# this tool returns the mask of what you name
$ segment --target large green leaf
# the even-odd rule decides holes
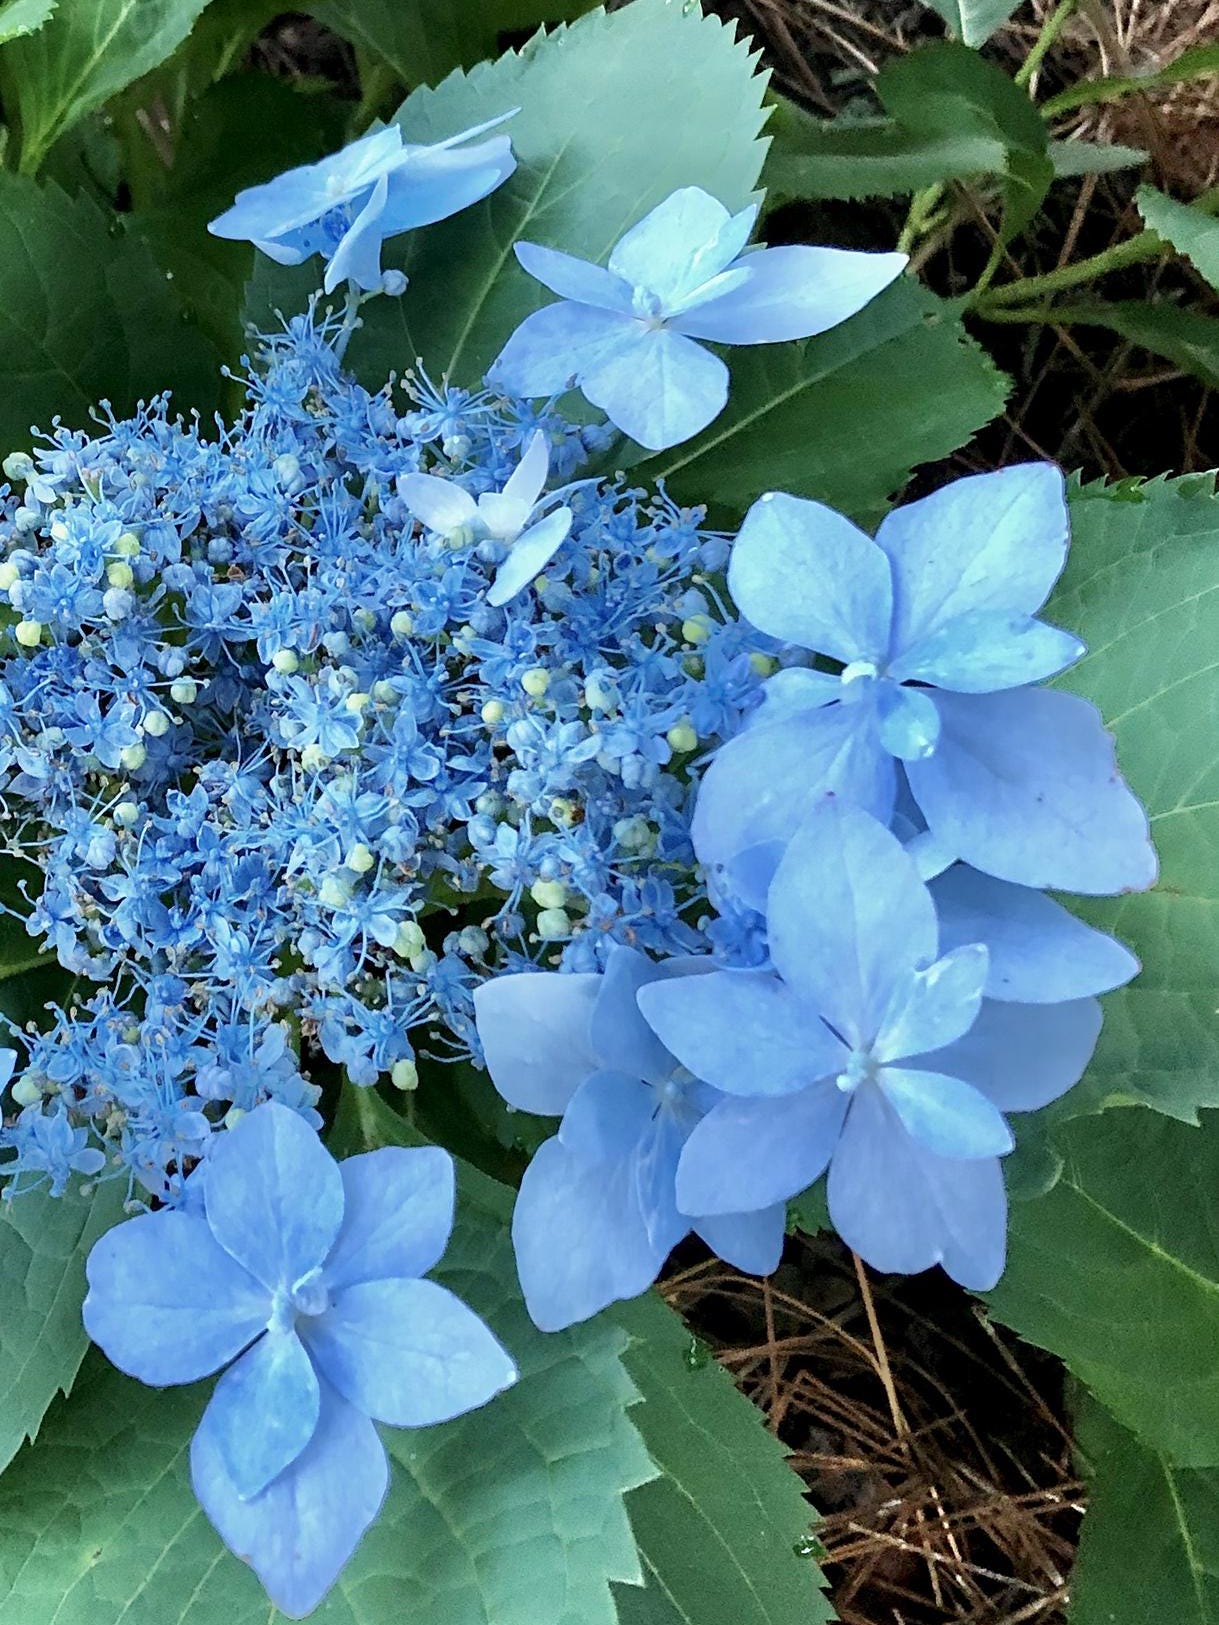
[[[1208,1113],[1197,1128],[1139,1108],[1126,1108],[1068,1122],[1056,1131],[1053,1142],[1063,1158],[1062,1175],[1046,1195],[1012,1205],[1008,1268],[990,1300],[995,1314],[1029,1340],[1056,1353],[1110,1410],[1148,1445],[1186,1466],[1219,1466],[1219,1231],[1214,1222],[1219,1188],[1219,1119]]]
[[[1106,1021],[1095,1058],[1084,1083],[1065,1097],[1058,1114],[1088,1110],[1113,1101],[1142,1103],[1192,1122],[1197,1105],[1219,1105],[1219,1020],[1216,977],[1219,956],[1219,671],[1213,651],[1219,643],[1219,504],[1211,481],[1195,479],[1130,486],[1090,485],[1072,494],[1073,542],[1066,570],[1047,612],[1050,619],[1079,633],[1090,649],[1060,683],[1096,702],[1117,738],[1119,764],[1149,812],[1161,868],[1160,883],[1151,892],[1088,902],[1079,911],[1129,944],[1142,960],[1142,972],[1130,986],[1106,998]]]
[[[32,1191],[0,1204],[0,1417],[0,1471],[7,1466],[25,1440],[33,1437],[55,1396],[70,1389],[89,1345],[79,1314],[85,1291],[84,1260],[92,1243],[122,1215],[126,1181],[119,1179],[104,1183],[86,1197],[75,1187],[57,1199],[42,1191]]]
[[[42,28],[5,44],[0,61],[6,104],[16,110],[21,135],[20,167],[27,175],[36,172],[51,144],[74,123],[165,60],[189,32],[208,0],[59,0],[52,15]]]
[[[35,32],[47,22],[56,8],[57,0],[5,0],[0,6],[0,45],[10,40]]]
[[[654,1293],[613,1310],[613,1318],[632,1335],[626,1363],[644,1401],[632,1414],[661,1476],[633,1493],[629,1505],[649,1590],[619,1590],[621,1625],[650,1625],[671,1619],[686,1625],[812,1625],[834,1617],[819,1587],[823,1583],[809,1535],[811,1511],[780,1444],[765,1429],[762,1418],[705,1350],[699,1351],[677,1318]]]
[[[764,490],[779,489],[820,499],[865,521],[876,521],[915,465],[948,455],[1002,410],[1009,381],[965,333],[953,309],[905,277],[845,324],[804,343],[758,346],[729,352],[732,385],[726,410],[697,438],[639,463],[636,472],[665,480],[679,501],[714,503],[738,513]]]
[[[502,36],[532,31],[544,24],[573,19],[591,10],[596,0],[481,0],[476,4],[450,0],[321,0],[308,9],[347,40],[385,62],[404,85],[436,84],[455,68],[467,68],[496,55]]]
[[[88,195],[70,197],[53,184],[40,186],[28,178],[0,174],[0,448],[28,443],[31,425],[47,425],[56,413],[70,423],[84,423],[94,402],[106,398],[122,413],[141,397],[172,388],[181,406],[213,407],[219,397],[217,355],[195,326],[185,323],[172,291],[144,244],[118,221],[110,222]]]
[[[1094,1403],[1087,1402],[1076,1420],[1081,1451],[1090,1459],[1089,1506],[1071,1579],[1070,1625],[1219,1625],[1219,1471],[1181,1470],[1120,1427]]]
[[[1021,0],[925,0],[944,20],[955,36],[971,47],[985,43],[1017,10]]]
[[[719,21],[670,0],[638,0],[612,15],[597,12],[466,74],[454,74],[436,89],[416,89],[397,116],[408,140],[429,142],[519,106],[509,128],[519,163],[515,175],[491,197],[452,219],[388,246],[387,259],[407,270],[412,284],[403,300],[373,300],[348,353],[353,365],[380,384],[389,370],[421,358],[433,376],[476,383],[523,316],[552,297],[517,265],[511,246],[522,237],[600,260],[623,231],[678,186],[700,185],[734,209],[753,197],[763,157],[763,79],[755,73],[755,56]]]
[[[1219,291],[1219,219],[1194,205],[1178,202],[1152,186],[1141,186],[1136,195],[1137,205],[1147,227],[1173,246],[1176,251],[1190,260],[1203,278]]]

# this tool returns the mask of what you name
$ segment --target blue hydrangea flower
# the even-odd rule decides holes
[[[903,271],[906,256],[793,245],[744,253],[756,219],[756,205],[734,215],[703,190],[690,186],[674,193],[618,239],[604,268],[535,243],[515,244],[520,264],[561,299],[525,318],[496,360],[489,376],[514,393],[529,397],[554,396],[575,385],[621,430],[646,448],[660,450],[694,436],[720,413],[727,399],[728,369],[696,340],[732,345],[780,342],[820,334],[858,312]]]
[[[415,472],[399,478],[399,495],[415,518],[454,547],[479,542],[501,543],[507,552],[486,595],[486,602],[496,608],[506,604],[543,570],[570,532],[573,516],[569,507],[557,507],[536,522],[533,518],[549,474],[549,451],[544,433],[535,430],[520,461],[499,492],[485,492],[475,497],[454,481]]]
[[[510,1106],[563,1119],[558,1134],[539,1147],[524,1176],[512,1223],[519,1277],[530,1314],[541,1330],[557,1330],[593,1315],[611,1303],[636,1296],[653,1283],[671,1250],[693,1228],[727,1262],[754,1273],[769,1273],[779,1261],[786,1217],[782,1203],[745,1215],[719,1209],[714,1216],[692,1220],[677,1204],[675,1182],[681,1149],[703,1115],[723,1098],[679,1065],[644,1022],[635,1000],[641,989],[672,980],[709,981],[707,960],[682,959],[656,964],[629,947],[613,948],[604,973],[528,973],[498,977],[480,986],[475,996],[477,1026],[493,1083]]]
[[[314,164],[298,167],[239,193],[233,205],[209,224],[209,232],[219,237],[250,242],[279,264],[297,265],[319,252],[327,262],[323,288],[328,294],[346,280],[369,292],[381,287],[380,247],[384,239],[445,218],[490,194],[516,168],[509,137],[498,136],[469,147],[463,144],[512,118],[515,110],[431,145],[406,143],[397,124],[376,130]]]
[[[192,1481],[199,1500],[226,1543],[253,1566],[274,1604],[291,1617],[303,1617],[321,1602],[381,1505],[387,1484],[387,1460],[373,1421],[422,1428],[479,1407],[516,1380],[514,1364],[483,1323],[449,1291],[421,1277],[439,1261],[449,1238],[454,1206],[453,1161],[439,1148],[387,1148],[336,1163],[301,1117],[277,1103],[265,1103],[219,1140],[194,1179],[186,1206],[135,1217],[105,1234],[89,1254],[86,1330],[121,1370],[153,1386],[191,1383],[227,1366],[203,1414],[191,1448]]]
[[[752,506],[732,551],[728,580],[739,609],[756,627],[783,642],[841,663],[840,672],[790,668],[774,675],[752,726],[720,751],[700,789],[694,832],[699,857],[710,867],[731,863],[742,851],[784,841],[816,799],[831,793],[889,822],[903,778],[935,841],[949,855],[1014,884],[1100,894],[1145,888],[1157,873],[1146,816],[1117,771],[1112,741],[1093,705],[1074,695],[1030,686],[1069,667],[1084,651],[1079,639],[1035,619],[1066,559],[1068,523],[1061,476],[1051,465],[1033,464],[964,479],[887,516],[873,540],[826,506],[774,493]]]
[[[677,1198],[683,1209],[696,1214],[763,1208],[799,1193],[829,1167],[828,1210],[842,1238],[880,1271],[916,1272],[940,1262],[959,1283],[978,1290],[993,1285],[1003,1269],[1007,1209],[999,1158],[1014,1144],[1003,1113],[1040,1108],[1079,1080],[1101,1027],[1099,1005],[1091,999],[1033,1006],[985,1001],[989,953],[980,943],[958,945],[942,955],[932,897],[897,837],[861,810],[825,801],[811,811],[787,848],[770,888],[767,925],[771,970],[724,970],[705,977],[662,981],[641,989],[638,1003],[649,1024],[673,1054],[726,1095],[691,1132],[678,1165]]]

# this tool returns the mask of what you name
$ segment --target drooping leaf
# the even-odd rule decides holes
[[[1194,205],[1179,202],[1153,187],[1145,185],[1139,188],[1135,199],[1146,226],[1170,244],[1180,254],[1188,258],[1202,277],[1219,291],[1219,219]]]
[[[1085,658],[1058,681],[1095,702],[1116,736],[1119,765],[1149,812],[1161,873],[1153,891],[1077,905],[1086,918],[1127,942],[1142,961],[1142,972],[1130,985],[1107,997],[1101,1041],[1086,1078],[1050,1113],[1067,1116],[1114,1102],[1140,1103],[1192,1122],[1198,1105],[1219,1105],[1219,1018],[1214,978],[1219,959],[1219,732],[1209,720],[1219,715],[1219,672],[1212,652],[1219,639],[1219,503],[1210,480],[1189,479],[1130,486],[1087,485],[1071,495],[1073,541],[1066,569],[1046,615],[1079,634],[1090,647]]]
[[[631,1415],[661,1476],[634,1492],[628,1503],[648,1584],[647,1592],[619,1589],[620,1625],[650,1625],[671,1619],[686,1625],[712,1625],[721,1620],[737,1625],[817,1625],[834,1617],[824,1594],[810,1534],[811,1510],[781,1445],[765,1429],[761,1416],[655,1293],[613,1310],[613,1318],[632,1336],[625,1363],[644,1400]]]
[[[408,366],[419,356],[435,379],[447,374],[461,384],[477,383],[519,321],[552,297],[517,265],[511,246],[519,238],[535,240],[593,260],[602,259],[624,230],[679,186],[700,185],[736,210],[752,198],[762,163],[763,81],[751,50],[718,20],[667,0],[636,0],[613,14],[595,12],[467,74],[454,74],[436,89],[417,89],[405,102],[397,118],[409,141],[434,141],[518,106],[521,110],[507,127],[519,162],[515,174],[491,197],[445,222],[387,245],[386,262],[399,265],[412,278],[408,298],[373,301],[347,355],[353,365],[379,384],[390,368]]]
[[[1006,149],[1000,241],[1006,243],[1020,233],[1035,216],[1054,176],[1045,123],[1027,93],[1001,69],[961,43],[940,42],[916,50],[886,65],[877,86],[888,111],[910,131],[964,128],[993,135]]]
[[[1017,10],[1021,0],[925,0],[944,20],[953,34],[967,46],[975,47],[985,43]]]
[[[322,0],[310,8],[318,19],[351,42],[387,64],[404,86],[435,85],[454,69],[470,67],[497,54],[501,37],[531,31],[547,23],[572,20],[591,10],[597,0],[482,0],[477,4],[463,4],[448,0]]]
[[[0,6],[0,45],[16,38],[33,33],[47,22],[56,8],[57,0],[5,0]]]
[[[56,1394],[70,1390],[89,1344],[79,1315],[85,1292],[84,1261],[93,1242],[122,1216],[126,1180],[119,1179],[101,1184],[87,1197],[75,1186],[58,1199],[42,1191],[30,1191],[0,1204],[0,1423],[0,1472],[8,1465],[27,1438],[33,1438]]]
[[[994,1314],[1028,1340],[1055,1353],[1116,1417],[1148,1445],[1185,1467],[1219,1466],[1219,1275],[1219,1236],[1214,1223],[1215,1192],[1219,1189],[1219,1119],[1209,1112],[1197,1128],[1140,1108],[1126,1108],[1068,1122],[1055,1131],[1054,1142],[1063,1159],[1062,1173],[1048,1194],[1012,1207],[1008,1266],[990,1301]]]
[[[636,473],[665,480],[679,501],[709,502],[739,513],[766,489],[778,489],[819,499],[864,521],[877,520],[916,464],[946,456],[1001,411],[1009,382],[964,331],[952,308],[905,277],[848,322],[817,338],[800,343],[740,348],[729,353],[732,382],[727,409],[697,438],[637,464]]]
[[[208,0],[58,0],[53,14],[41,29],[6,44],[0,56],[0,78],[3,82],[6,104],[16,110],[20,131],[20,169],[27,174],[35,174],[52,143],[83,116],[162,63],[189,32]]]
[[[172,290],[144,244],[119,221],[110,221],[86,194],[70,197],[53,184],[42,186],[25,177],[0,174],[0,447],[28,444],[31,425],[48,426],[56,413],[70,423],[84,423],[94,402],[106,398],[123,414],[142,397],[170,388],[181,407],[212,408],[218,398],[218,356],[195,326],[185,322]]]
[[[1147,1448],[1092,1401],[1086,1401],[1076,1419],[1078,1443],[1091,1464],[1088,1509],[1071,1578],[1070,1625],[1157,1625],[1170,1620],[1176,1625],[1219,1625],[1219,1471],[1179,1469],[1160,1453]]]

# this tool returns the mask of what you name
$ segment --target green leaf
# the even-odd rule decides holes
[[[345,38],[387,64],[404,85],[436,84],[455,68],[467,68],[498,54],[501,36],[532,31],[547,23],[572,20],[591,10],[597,0],[479,0],[478,4],[464,4],[457,0],[322,0],[310,7],[316,17]]]
[[[383,1432],[393,1468],[386,1506],[329,1598],[310,1618],[318,1625],[381,1625],[400,1616],[448,1625],[616,1625],[610,1582],[639,1583],[641,1575],[623,1495],[655,1474],[627,1412],[637,1396],[621,1362],[627,1336],[607,1320],[549,1336],[532,1328],[517,1292],[502,1191],[477,1175],[463,1179],[457,1227],[438,1277],[487,1318],[519,1362],[521,1381],[487,1408],[437,1428]],[[20,1455],[0,1484],[0,1625],[184,1625],[223,1620],[226,1625],[268,1625],[268,1604],[251,1572],[224,1550],[190,1492],[186,1445],[211,1385],[155,1392],[124,1378],[93,1354],[71,1398],[49,1415],[37,1447]]]
[[[1007,155],[1003,193],[1004,208],[999,240],[1006,244],[1034,219],[1054,176],[1044,121],[1026,92],[1002,70],[962,44],[943,42],[920,48],[886,65],[877,85],[888,111],[911,131],[966,128],[988,133],[1004,145]]]
[[[33,33],[46,23],[56,8],[57,0],[5,0],[0,6],[0,45],[13,39]]]
[[[766,1431],[760,1414],[654,1293],[610,1312],[633,1339],[625,1361],[644,1401],[631,1415],[661,1476],[634,1492],[628,1504],[649,1586],[646,1593],[622,1590],[618,1594],[620,1625],[646,1625],[669,1619],[688,1625],[813,1625],[832,1618],[809,1535],[810,1509],[780,1443]]]
[[[1150,156],[1145,150],[1109,143],[1093,143],[1077,139],[1064,140],[1050,140],[1048,152],[1056,179],[1113,173],[1143,165]]]
[[[1080,633],[1090,651],[1060,682],[1095,702],[1116,736],[1119,764],[1148,810],[1161,868],[1159,884],[1149,892],[1079,904],[1079,912],[1133,947],[1144,967],[1135,982],[1105,999],[1105,1025],[1089,1075],[1050,1113],[1071,1114],[1115,1102],[1141,1103],[1192,1122],[1198,1105],[1219,1105],[1219,1019],[1215,969],[1219,962],[1219,732],[1209,720],[1219,715],[1219,671],[1212,652],[1219,641],[1219,502],[1208,479],[1118,486],[1090,485],[1071,493],[1073,540],[1066,570],[1046,613],[1050,620]]]
[[[1189,259],[1201,276],[1215,289],[1219,291],[1219,220],[1196,206],[1179,202],[1148,185],[1143,185],[1136,194],[1136,203],[1147,227],[1167,242],[1180,254]]]
[[[979,175],[1004,172],[1007,147],[993,132],[968,126],[910,130],[894,119],[856,120],[841,118],[830,121],[816,119],[787,99],[779,98],[767,130],[773,140],[762,172],[770,206],[785,199],[857,199],[908,194],[937,183]]]
[[[52,183],[41,187],[28,178],[0,174],[0,448],[28,443],[31,424],[47,426],[55,413],[71,424],[85,423],[93,403],[107,398],[121,414],[152,393],[173,388],[179,406],[209,409],[219,400],[217,355],[196,328],[185,323],[168,284],[144,244],[118,221],[109,221],[88,195],[70,197]]]
[[[915,465],[948,455],[1002,410],[1008,383],[983,350],[967,337],[952,308],[904,277],[850,321],[817,338],[795,344],[762,345],[729,352],[732,383],[727,408],[701,436],[640,463],[631,472],[668,480],[673,496],[686,503],[708,502],[739,512],[767,488],[816,498],[866,521],[878,519]]]
[[[1042,114],[1047,120],[1078,107],[1119,99],[1127,95],[1168,88],[1175,84],[1219,74],[1219,45],[1210,44],[1191,48],[1169,63],[1140,73],[1120,74],[1080,83],[1065,90],[1042,104]]]
[[[1219,1189],[1219,1119],[1207,1113],[1201,1127],[1192,1127],[1138,1107],[1075,1120],[1056,1129],[1054,1143],[1063,1158],[1062,1174],[1047,1195],[1012,1206],[1007,1270],[989,1300],[994,1314],[1030,1341],[1055,1353],[1116,1417],[1150,1446],[1188,1467],[1219,1466],[1219,1234],[1214,1223],[1215,1194]]]
[[[26,174],[36,173],[53,142],[80,119],[165,60],[189,32],[208,0],[60,0],[47,24],[26,37],[9,42],[0,55],[0,69],[6,105],[15,108],[21,133],[20,168]]]
[[[70,1390],[89,1344],[79,1315],[85,1292],[84,1260],[94,1241],[122,1216],[126,1182],[121,1178],[98,1185],[91,1196],[82,1196],[76,1186],[57,1199],[42,1191],[32,1191],[0,1204],[0,1426],[0,1471],[6,1468],[27,1438],[33,1438],[56,1394]]]
[[[1082,1452],[1094,1463],[1089,1478],[1089,1505],[1071,1578],[1070,1625],[1219,1625],[1219,1472],[1177,1469],[1163,1455],[1145,1447],[1093,1402],[1085,1402],[1077,1419],[1077,1436]]]
[[[985,43],[1013,14],[1018,8],[1021,0],[925,0],[943,19],[955,36],[967,46],[974,47]]]
[[[415,90],[397,116],[409,141],[433,141],[517,106],[521,109],[509,126],[519,168],[490,198],[454,218],[389,245],[386,258],[408,272],[412,284],[405,299],[373,301],[348,351],[349,361],[369,380],[383,381],[389,369],[421,357],[434,378],[446,374],[465,384],[477,382],[521,319],[552,297],[517,265],[511,245],[522,237],[599,261],[624,230],[681,185],[700,185],[736,210],[753,197],[763,155],[762,78],[755,73],[755,57],[720,21],[668,0],[636,0],[612,15],[596,12],[468,74],[454,74],[438,88]]]

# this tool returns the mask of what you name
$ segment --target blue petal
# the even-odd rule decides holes
[[[856,252],[823,247],[787,246],[752,252],[740,262],[751,274],[745,282],[673,321],[673,327],[694,337],[730,345],[780,342],[805,338],[827,331],[860,311],[899,276],[908,264],[905,254]]]
[[[990,999],[1039,1004],[1079,999],[1111,990],[1130,980],[1139,971],[1138,959],[1119,942],[1088,925],[1039,891],[993,878],[962,864],[955,864],[933,880],[930,887],[940,920],[941,945],[946,950],[968,942],[981,942],[989,949],[989,968],[985,992]]]
[[[487,602],[495,608],[506,604],[528,585],[547,565],[569,534],[573,517],[570,509],[563,507],[555,510],[523,532],[512,544],[506,558],[498,568],[493,585],[486,594]]]
[[[199,1426],[208,1436],[208,1449],[215,1448],[238,1496],[245,1501],[257,1495],[304,1451],[318,1425],[320,1401],[318,1380],[308,1356],[295,1331],[271,1329],[224,1374],[211,1397]]]
[[[474,498],[454,481],[427,474],[412,473],[401,476],[398,481],[398,492],[411,514],[430,530],[442,535],[450,534],[463,526],[474,525],[478,519],[478,509]]]
[[[751,1274],[763,1276],[773,1273],[781,1260],[786,1230],[786,1206],[781,1204],[755,1212],[701,1217],[695,1224],[696,1232],[717,1256],[735,1268]]]
[[[1044,603],[1065,562],[1069,530],[1064,484],[1058,468],[1041,462],[960,479],[928,497],[889,512],[875,538],[892,560],[895,587],[894,656],[960,615],[979,610],[1003,610],[1034,614]]]
[[[729,373],[723,361],[691,340],[665,328],[650,329],[636,323],[620,342],[581,362],[580,385],[588,401],[602,409],[613,424],[645,448],[658,452],[695,436],[720,413],[727,400]]]
[[[608,270],[554,249],[522,240],[514,245],[514,251],[519,262],[528,273],[561,298],[607,310],[630,314],[632,310],[632,290],[630,285]]]
[[[677,1200],[682,1211],[698,1217],[700,1225],[704,1216],[767,1208],[782,1203],[806,1189],[823,1173],[838,1143],[850,1098],[829,1081],[778,1099],[733,1099],[721,1101],[695,1127],[684,1147],[677,1174]]]
[[[854,1097],[843,1136],[831,1164],[827,1192],[830,1215],[842,1239],[877,1271],[915,1273],[941,1262],[950,1276],[967,1289],[982,1291],[992,1287],[1003,1271],[1006,1235],[1006,1197],[998,1158],[966,1160],[940,1158],[910,1138],[879,1090],[865,1086]]]
[[[882,744],[894,756],[904,761],[921,760],[934,753],[940,733],[940,718],[934,702],[925,690],[902,687],[886,681],[879,688],[877,707],[879,736]]]
[[[883,1067],[878,1076],[879,1085],[907,1132],[924,1147],[942,1157],[968,1159],[1005,1155],[1015,1143],[1002,1115],[989,1099],[969,1084],[944,1073],[900,1067]]]
[[[968,1031],[980,1009],[988,964],[987,948],[975,943],[964,945],[947,954],[925,970],[915,972],[904,986],[899,987],[885,1014],[874,1047],[876,1058],[886,1063],[940,1048]]]
[[[593,1074],[580,1086],[566,1110],[559,1132],[559,1139],[565,1148],[586,1161],[595,1162],[629,1158],[649,1130],[658,1102],[656,1091],[639,1078],[619,1071],[602,1071]]]
[[[603,983],[600,975],[588,973],[529,972],[495,977],[482,983],[473,994],[477,1027],[491,1080],[502,1097],[513,1107],[543,1115],[561,1115],[582,1081],[602,1066],[588,1035],[592,1013]]]
[[[609,256],[609,270],[629,285],[654,293],[665,310],[727,266],[740,250],[731,229],[734,218],[720,202],[698,187],[687,187],[674,192],[620,238]]]
[[[728,574],[729,588],[742,615],[762,631],[775,638],[844,661],[881,661],[888,649],[892,604],[889,563],[874,542],[844,517],[825,505],[779,493],[767,493],[751,506],[731,551]]]
[[[889,675],[897,681],[916,680],[961,693],[984,693],[1034,683],[1059,673],[1081,657],[1086,647],[1079,639],[1030,616],[1007,610],[977,610],[945,622],[906,650],[889,668]]]
[[[787,667],[779,670],[766,680],[762,690],[762,703],[747,720],[747,726],[753,726],[760,720],[766,722],[777,721],[786,716],[818,709],[842,700],[843,687],[840,675],[804,667]]]
[[[616,944],[610,949],[599,992],[590,1021],[589,1034],[592,1047],[605,1066],[655,1084],[670,1076],[675,1062],[645,1020],[637,1002],[637,993],[647,984],[677,976],[699,974],[712,968],[710,958],[686,958],[658,963],[626,945]]]
[[[643,1138],[632,1159],[636,1195],[650,1242],[658,1255],[664,1257],[690,1232],[690,1220],[678,1210],[676,1199],[676,1175],[681,1152],[688,1134],[688,1118],[684,1112],[680,1115],[666,1105],[656,1111],[648,1133]]]
[[[348,1158],[339,1164],[345,1195],[344,1222],[324,1268],[325,1283],[332,1292],[361,1282],[389,1278],[414,1278],[431,1269],[444,1254],[452,1228],[455,1202],[453,1158],[440,1147],[388,1147]]]
[[[772,884],[767,917],[771,959],[784,979],[852,1045],[871,1044],[897,990],[905,987],[912,972],[935,959],[938,928],[931,897],[897,838],[865,812],[836,803],[824,803],[808,816],[791,842]]]
[[[1017,689],[990,695],[958,696],[938,691],[936,698],[942,721],[941,741],[933,757],[906,765],[911,788],[934,835],[974,867],[1018,884],[1098,894],[1144,889],[1155,880],[1156,860],[1146,815],[1116,770],[1113,743],[1093,705],[1074,695],[1039,689]]]
[[[271,1312],[271,1295],[216,1242],[203,1218],[186,1212],[164,1211],[134,1218],[115,1226],[94,1244],[87,1262],[88,1293],[82,1309],[87,1334],[119,1369],[153,1386],[193,1382],[225,1365],[266,1328]]]
[[[1080,1079],[1092,1056],[1101,1029],[1102,1011],[1096,999],[1082,999],[1055,1004],[1024,1005],[986,1001],[971,1030],[946,1048],[920,1058],[923,1065],[950,1072],[972,1084],[1003,1112],[1035,1110],[1060,1097]]]
[[[880,744],[873,711],[865,705],[837,705],[753,727],[722,746],[707,770],[699,788],[692,824],[692,836],[699,860],[709,868],[727,868],[741,852],[773,842],[786,843],[809,812],[826,797],[836,797],[887,822],[892,812],[896,776],[893,760]]]
[[[344,281],[349,281],[365,291],[375,291],[381,284],[380,249],[385,236],[391,234],[382,226],[388,187],[388,180],[384,175],[379,178],[357,216],[341,239],[326,268],[323,286],[325,292],[330,293]]]
[[[785,1095],[842,1069],[847,1058],[844,1046],[801,995],[767,971],[731,970],[653,984],[639,990],[639,1007],[667,1047],[691,1073],[729,1094],[747,1096]]]
[[[339,1292],[330,1308],[316,1318],[301,1320],[300,1331],[323,1376],[362,1413],[395,1426],[420,1427],[439,1423],[478,1408],[516,1381],[517,1371],[511,1359],[481,1319],[448,1290],[427,1279],[368,1281]]]
[[[235,1127],[213,1139],[207,1165],[204,1193],[208,1224],[221,1247],[268,1287],[290,1287],[322,1264],[339,1231],[343,1216],[343,1184],[339,1169],[317,1135],[296,1112],[275,1102],[266,1102],[247,1114]]]
[[[385,1453],[372,1423],[323,1381],[318,1424],[308,1447],[296,1461],[257,1497],[243,1501],[228,1474],[214,1437],[200,1428],[191,1446],[192,1481],[197,1499],[227,1545],[254,1569],[272,1602],[291,1619],[305,1618],[322,1601],[379,1511],[389,1480]]]
[[[393,235],[447,218],[487,196],[509,178],[516,167],[509,136],[499,136],[469,148],[456,150],[448,143],[415,149],[389,173],[389,192],[385,220],[385,235]]]
[[[535,311],[520,324],[489,369],[488,380],[509,393],[528,397],[553,396],[574,387],[588,367],[629,342],[640,326],[634,319],[585,305],[563,301]]]
[[[240,191],[232,206],[209,224],[209,233],[226,239],[255,241],[262,238],[278,238],[313,222],[335,205],[353,199],[403,160],[401,131],[393,124],[366,136],[318,162],[284,172],[271,181]]]
[[[542,1144],[525,1172],[514,1211],[512,1232],[520,1281],[530,1315],[541,1331],[556,1331],[589,1318],[613,1302],[637,1296],[655,1281],[668,1251],[655,1247],[639,1205],[632,1163],[594,1164],[573,1155],[554,1138]]]

